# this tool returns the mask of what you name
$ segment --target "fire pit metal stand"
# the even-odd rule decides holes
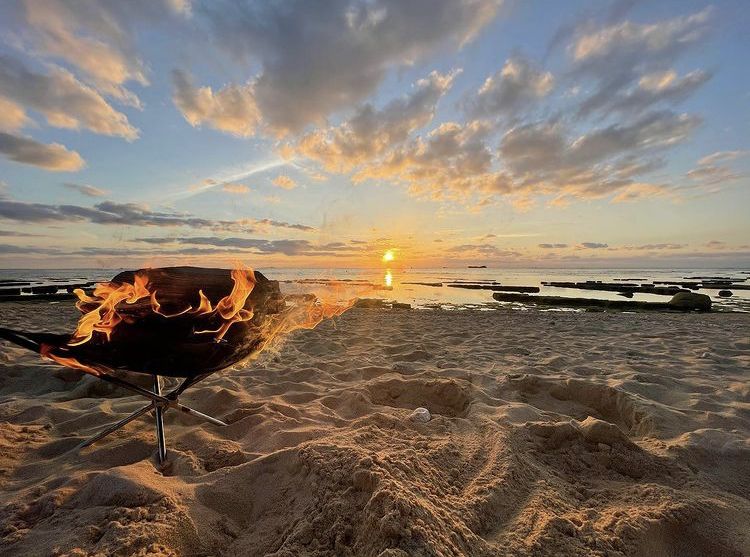
[[[153,392],[112,375],[101,373],[97,378],[131,391],[150,400],[150,403],[117,422],[109,426],[94,436],[78,445],[74,450],[80,450],[100,440],[123,427],[130,422],[153,410],[155,415],[156,433],[158,448],[158,459],[160,464],[164,463],[167,455],[163,420],[164,413],[170,408],[174,408],[218,426],[225,426],[229,424],[180,403],[178,397],[187,389],[210,375],[206,374],[196,376],[185,379],[177,388],[163,396],[161,391],[160,376],[154,375]]]

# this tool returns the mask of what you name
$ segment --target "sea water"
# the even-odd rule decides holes
[[[598,269],[484,268],[412,268],[385,265],[374,268],[360,269],[333,268],[329,269],[270,267],[260,269],[267,278],[281,281],[282,292],[309,292],[324,296],[334,293],[342,297],[353,296],[379,298],[410,304],[414,307],[441,307],[447,309],[475,308],[489,309],[498,304],[492,299],[492,290],[477,290],[449,287],[448,283],[487,281],[494,281],[505,286],[540,286],[540,294],[547,295],[604,299],[625,299],[614,292],[552,287],[541,285],[542,281],[569,282],[600,281],[609,283],[624,282],[637,284],[673,280],[681,282],[699,281],[693,277],[724,277],[736,279],[738,284],[750,285],[750,270],[741,268],[703,269]],[[35,285],[66,284],[108,280],[123,269],[1,269],[0,280],[27,281]],[[719,289],[701,289],[697,292],[709,294],[718,310],[750,311],[750,290],[732,290],[733,295],[727,299],[718,296]],[[670,296],[635,293],[632,300],[668,302]],[[412,283],[431,283],[439,286]]]

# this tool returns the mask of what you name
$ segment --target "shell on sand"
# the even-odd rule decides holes
[[[409,417],[412,421],[425,423],[431,421],[431,415],[428,409],[423,407],[418,407],[411,413]]]
[[[88,377],[76,377],[3,342],[0,351],[0,555],[103,554],[334,556],[472,555],[641,556],[750,554],[750,421],[750,316],[739,314],[658,314],[554,313],[534,311],[396,311],[384,309],[353,309],[335,320],[292,335],[277,353],[265,353],[251,366],[216,374],[187,393],[185,403],[229,422],[220,429],[181,413],[167,411],[168,465],[161,470],[155,462],[152,423],[132,422],[123,430],[77,455],[67,452],[82,439],[138,408],[143,401]],[[0,303],[2,325],[69,332],[77,316],[68,304]],[[416,407],[428,408],[434,419],[426,426],[407,419]]]

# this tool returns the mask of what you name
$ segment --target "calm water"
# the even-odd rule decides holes
[[[541,287],[541,294],[606,299],[624,299],[615,293],[541,286],[541,281],[558,281],[579,282],[589,280],[618,283],[620,278],[636,284],[662,280],[684,280],[688,277],[730,277],[744,280],[743,284],[750,284],[750,270],[746,269],[565,269],[449,268],[415,269],[384,266],[376,269],[318,269],[266,268],[261,271],[269,278],[282,281],[282,290],[290,292],[312,292],[324,295],[332,291],[342,296],[378,297],[408,303],[418,307],[439,305],[445,307],[476,307],[493,302],[491,291],[446,287],[445,283],[457,281],[496,281],[503,285]],[[0,270],[0,280],[27,280],[39,285],[48,284],[105,280],[114,276],[121,269],[26,270],[22,269]],[[734,295],[727,299],[718,297],[718,290],[701,289],[700,292],[710,295],[718,308],[750,311],[750,290],[733,290]],[[632,299],[647,301],[667,301],[669,296],[636,293]],[[334,285],[311,282],[319,279],[345,281]],[[442,283],[441,287],[410,284],[411,282]]]

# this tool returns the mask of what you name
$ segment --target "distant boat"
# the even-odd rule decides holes
[[[483,268],[487,268],[487,266],[485,265],[468,265],[468,268],[477,268],[475,269]]]

